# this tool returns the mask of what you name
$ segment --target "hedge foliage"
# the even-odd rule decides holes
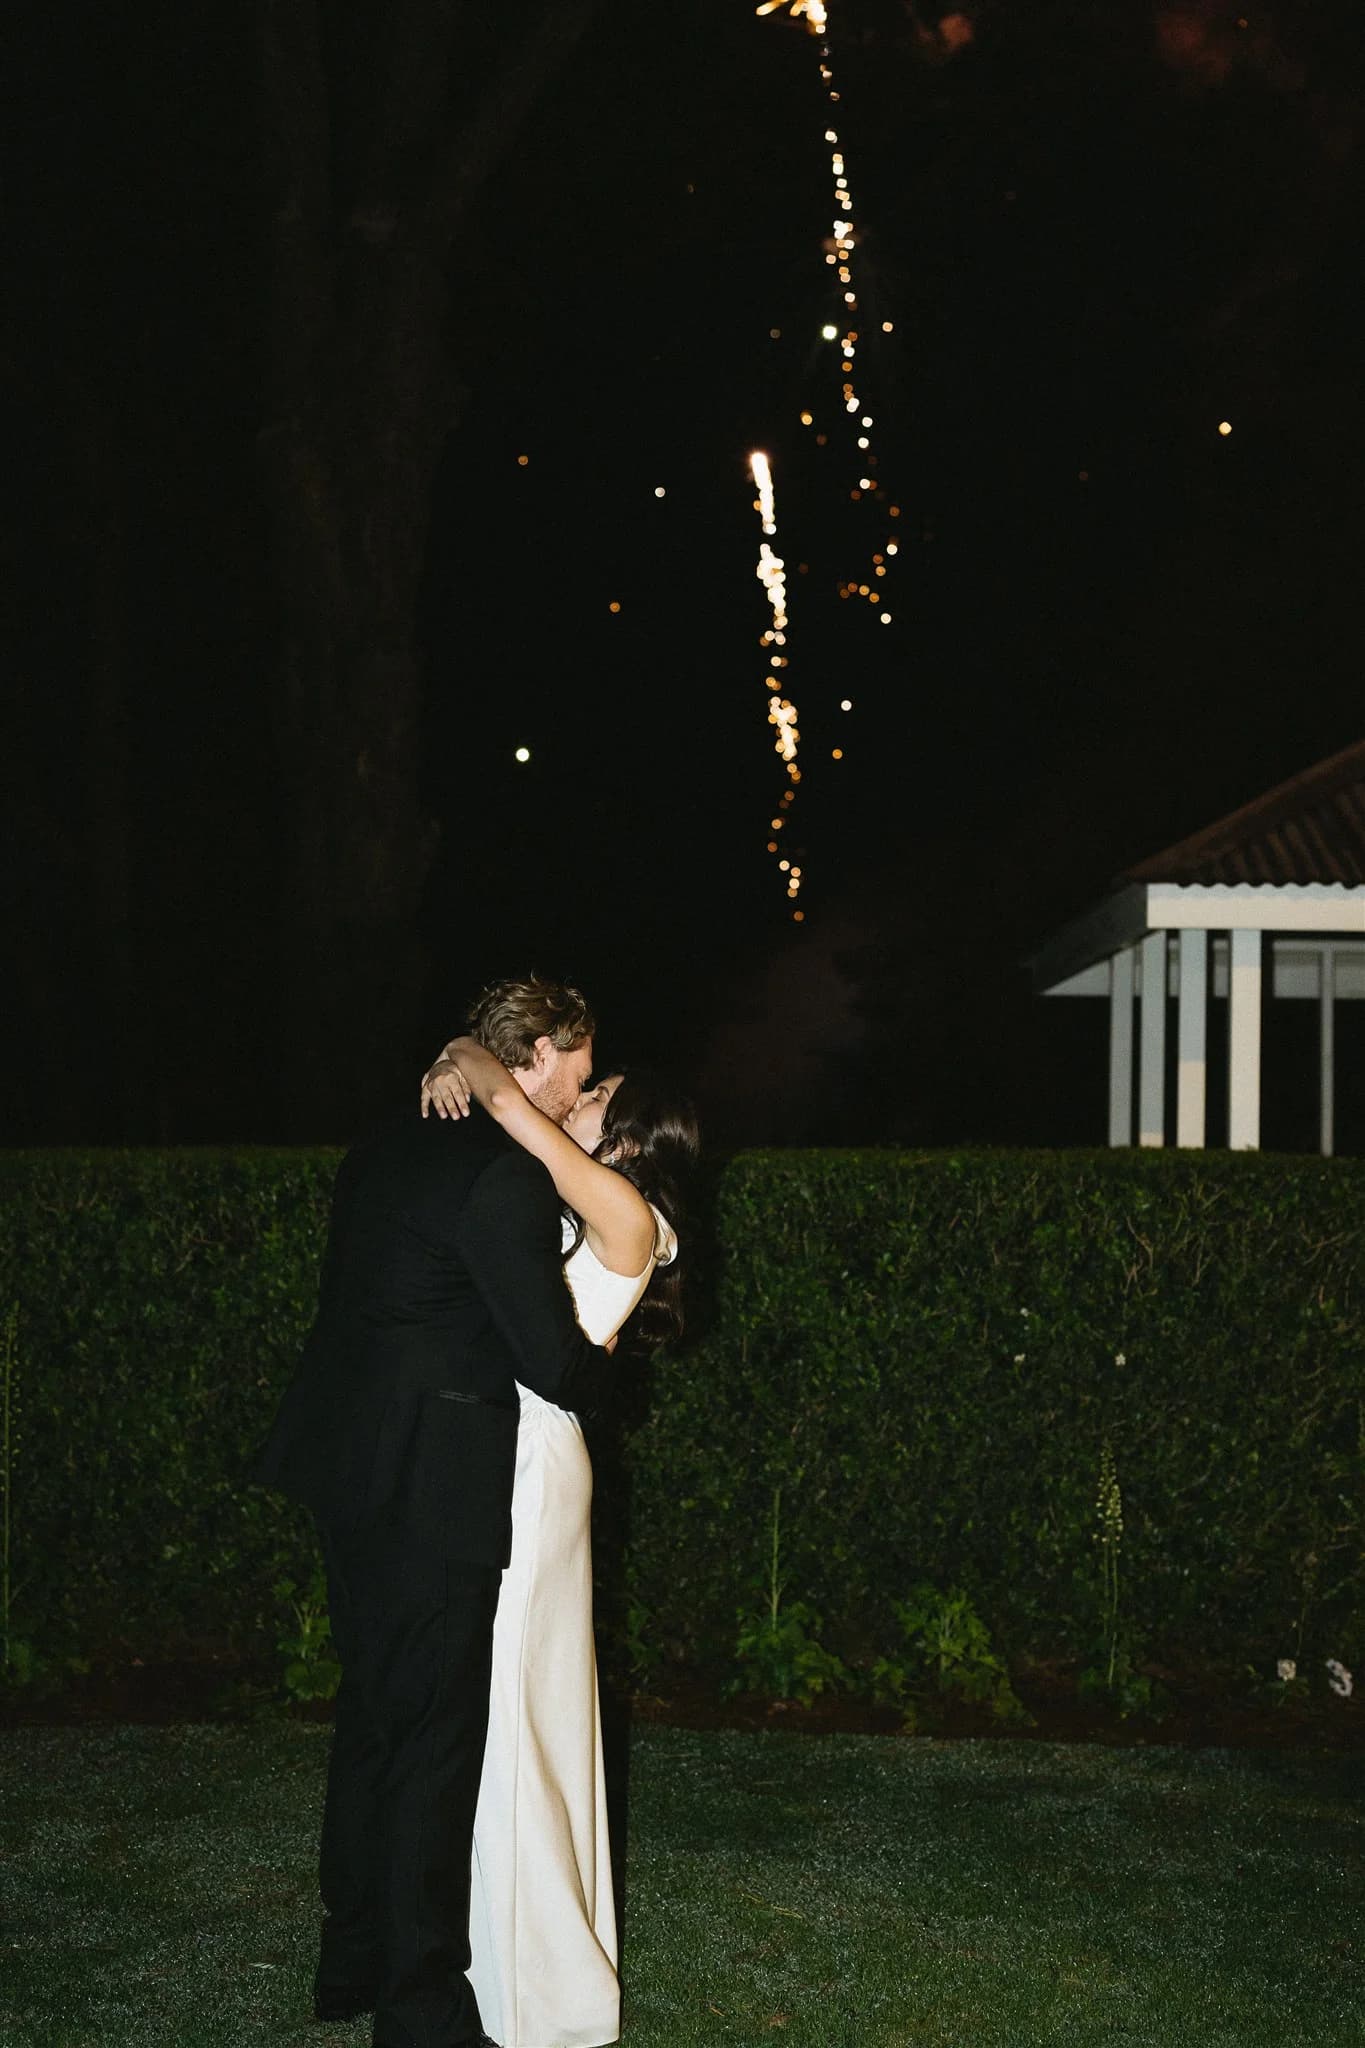
[[[836,1649],[863,1661],[894,1637],[893,1613],[914,1579],[965,1586],[1010,1654],[1086,1659],[1104,1632],[1098,1501],[1104,1445],[1111,1445],[1123,1501],[1120,1619],[1138,1649],[1180,1665],[1270,1661],[1315,1647],[1350,1662],[1365,1655],[1365,1396],[1361,1260],[1365,1164],[1230,1154],[769,1152],[734,1159],[718,1186],[719,1289],[712,1334],[660,1371],[648,1422],[633,1441],[632,1587],[662,1636],[683,1653],[720,1643],[733,1619],[737,1572],[762,1579],[772,1494],[782,1486],[782,1572],[788,1596],[811,1603]]]
[[[23,1630],[45,1644],[89,1650],[120,1644],[152,1656],[192,1644],[225,1648],[276,1633],[273,1585],[280,1572],[310,1568],[307,1519],[244,1478],[311,1318],[337,1154],[309,1151],[126,1151],[0,1153],[0,1306],[17,1304],[18,1447],[12,1481],[15,1599]]]
[[[771,1601],[776,1497],[778,1599],[854,1670],[889,1652],[908,1591],[921,1580],[965,1589],[1009,1656],[1085,1659],[1104,1627],[1096,1499],[1105,1444],[1111,1447],[1124,1507],[1119,1582],[1123,1629],[1146,1655],[1186,1666],[1320,1652],[1365,1665],[1365,1426],[1361,1268],[1365,1164],[1227,1154],[788,1152],[744,1153],[723,1166],[714,1189],[711,1307],[698,1336],[645,1369],[644,1416],[601,1492],[604,1558],[623,1560],[626,1599],[606,1599],[643,1671],[674,1661],[722,1669],[733,1659],[739,1615]],[[0,1153],[0,1313],[16,1304],[19,1435],[10,1496],[15,1607],[39,1642],[162,1655],[189,1646],[265,1647],[281,1632],[276,1580],[308,1577],[312,1543],[303,1517],[243,1481],[311,1314],[334,1152]]]

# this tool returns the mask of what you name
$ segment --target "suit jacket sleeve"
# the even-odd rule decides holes
[[[456,1242],[472,1279],[517,1358],[517,1378],[546,1400],[582,1415],[592,1415],[604,1404],[613,1387],[615,1371],[611,1357],[587,1338],[576,1321],[570,1292],[562,1273],[560,1213],[546,1170],[524,1152],[508,1151],[483,1170],[464,1204],[456,1228]]]

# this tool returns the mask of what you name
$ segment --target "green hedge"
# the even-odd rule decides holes
[[[311,1316],[337,1154],[328,1151],[176,1151],[0,1153],[0,1307],[17,1304],[18,1450],[13,1469],[13,1566],[20,1622],[38,1643],[86,1650],[125,1645],[146,1655],[271,1640],[277,1631],[273,1581],[309,1558],[306,1518],[244,1480]]]
[[[606,1603],[642,1669],[675,1661],[723,1670],[733,1658],[738,1611],[767,1599],[778,1488],[782,1601],[812,1610],[811,1629],[851,1666],[866,1668],[895,1644],[895,1607],[919,1579],[965,1588],[1009,1655],[1084,1660],[1102,1628],[1096,1498],[1103,1446],[1111,1444],[1124,1500],[1120,1595],[1124,1629],[1147,1656],[1183,1665],[1319,1654],[1365,1664],[1365,1432],[1360,1277],[1365,1165],[1244,1154],[791,1152],[740,1154],[719,1172],[708,1230],[715,1238],[709,1318],[685,1350],[647,1366],[643,1419],[602,1487],[602,1552],[629,1596]],[[309,1536],[301,1516],[243,1481],[309,1319],[335,1153],[300,1151],[0,1154],[0,1310],[15,1304],[20,1439],[11,1492],[14,1604],[38,1642],[163,1654],[191,1645],[260,1649],[280,1633],[275,1580],[308,1574]]]
[[[1365,1430],[1361,1263],[1365,1167],[1356,1162],[1184,1153],[753,1153],[731,1162],[719,1185],[715,1226],[722,1249],[715,1326],[704,1344],[660,1370],[649,1420],[633,1442],[632,1588],[661,1636],[683,1654],[720,1643],[733,1625],[737,1575],[763,1576],[773,1489],[782,1485],[782,1571],[788,1595],[814,1606],[836,1648],[863,1662],[894,1637],[893,1609],[916,1579],[965,1586],[1010,1654],[1086,1659],[1103,1631],[1097,1502],[1103,1446],[1111,1443],[1124,1503],[1120,1606],[1131,1639],[1151,1657],[1190,1666],[1320,1651],[1351,1663],[1365,1654]]]

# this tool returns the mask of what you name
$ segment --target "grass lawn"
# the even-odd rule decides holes
[[[1272,1753],[646,1730],[634,1738],[627,1878],[626,2044],[642,2048],[783,2041],[797,2048],[900,2048],[900,2044],[1078,2048],[1117,2042],[1167,2048],[1365,2044],[1365,1759]],[[223,2048],[264,2042],[359,2048],[368,2027],[320,2028],[306,2019],[316,1920],[312,1857],[328,1730],[314,1724],[25,1729],[0,1735],[5,1906],[0,2042],[44,2048]]]

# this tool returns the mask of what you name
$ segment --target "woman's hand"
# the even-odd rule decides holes
[[[423,1077],[421,1085],[421,1115],[427,1118],[433,1106],[441,1119],[468,1116],[471,1100],[471,1091],[461,1070],[454,1062],[443,1057],[436,1062]]]

